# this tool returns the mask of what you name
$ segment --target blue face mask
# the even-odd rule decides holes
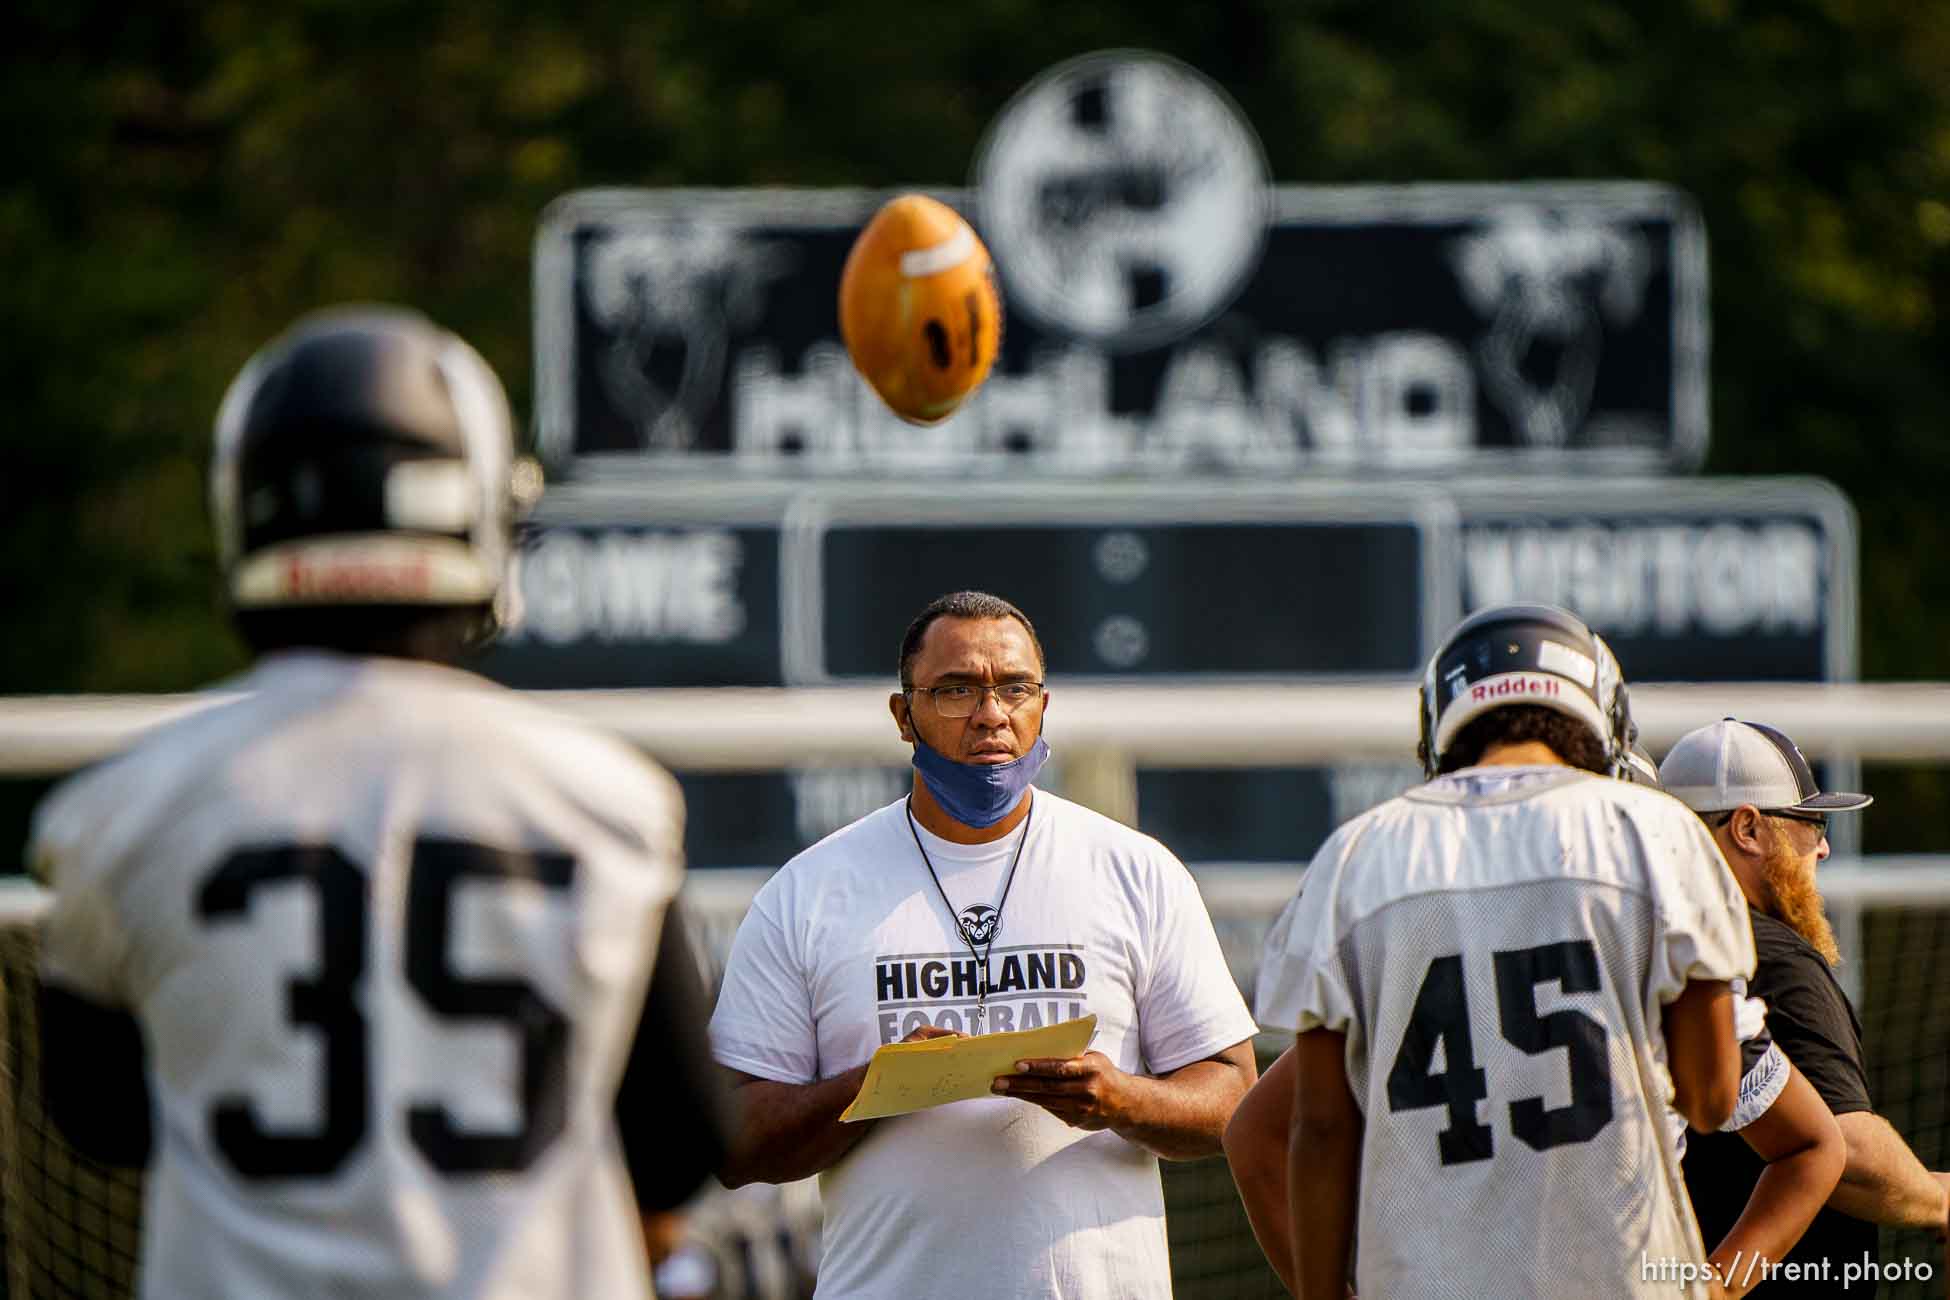
[[[983,765],[955,762],[931,748],[917,736],[914,742],[913,764],[933,798],[952,819],[967,826],[984,829],[1000,821],[1013,810],[1052,753],[1040,736],[1028,754],[1005,764]]]

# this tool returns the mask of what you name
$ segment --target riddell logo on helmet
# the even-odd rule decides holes
[[[1470,696],[1471,702],[1480,702],[1513,696],[1560,695],[1560,685],[1556,678],[1548,677],[1514,677],[1488,684],[1479,684],[1471,687]]]
[[[432,572],[423,557],[394,562],[334,559],[321,562],[293,554],[285,563],[285,591],[291,597],[383,599],[405,597],[425,597],[432,590]]]

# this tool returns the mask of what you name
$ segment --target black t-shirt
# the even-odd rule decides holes
[[[1836,1115],[1873,1110],[1863,1063],[1860,1021],[1822,956],[1801,936],[1779,920],[1750,909],[1758,961],[1749,992],[1767,1003],[1766,1024],[1776,1042]],[[1765,1164],[1737,1133],[1690,1134],[1682,1168],[1707,1249],[1715,1248],[1740,1216]],[[1828,1259],[1827,1281],[1778,1279],[1755,1288],[1751,1295],[1765,1298],[1804,1295],[1832,1296],[1838,1293],[1844,1265],[1878,1257],[1878,1230],[1874,1224],[1824,1208],[1784,1262],[1803,1265]],[[1874,1288],[1860,1282],[1850,1287],[1849,1296],[1872,1295]]]

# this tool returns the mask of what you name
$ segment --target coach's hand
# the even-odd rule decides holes
[[[1089,1051],[1075,1058],[1035,1058],[1018,1062],[1018,1072],[997,1077],[991,1087],[995,1093],[1038,1105],[1065,1123],[1090,1132],[1112,1127],[1123,1118],[1123,1102],[1130,1078],[1099,1051]]]

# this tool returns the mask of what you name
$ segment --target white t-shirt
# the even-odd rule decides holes
[[[143,1025],[157,1124],[145,1203],[140,1281],[144,1297],[256,1300],[339,1297],[494,1300],[648,1297],[648,1264],[614,1117],[614,1098],[639,1021],[665,906],[680,885],[682,802],[670,777],[622,744],[463,671],[404,661],[287,652],[228,685],[245,695],[163,728],[127,754],[63,784],[38,812],[34,852],[56,895],[43,937],[42,977],[94,1002],[131,1011]]]
[[[994,1096],[882,1120],[821,1179],[824,1219],[819,1294],[904,1300],[933,1296],[1138,1298],[1171,1294],[1157,1158],[1113,1133],[1076,1130],[1026,1102]],[[955,911],[998,906],[985,1032],[1029,1028],[1095,1013],[1099,1021],[1092,1046],[1125,1071],[1160,1076],[1248,1039],[1254,1030],[1190,873],[1161,844],[1073,803],[1037,789],[1026,830],[980,847],[957,845],[920,833]],[[902,800],[869,815],[795,857],[761,889],[736,936],[711,1030],[717,1059],[731,1068],[780,1083],[807,1083],[845,1072],[923,1023],[968,1030],[979,970],[918,852]],[[1001,891],[1020,834],[1022,856],[1005,901]]]
[[[1342,826],[1319,851],[1296,899],[1269,936],[1258,983],[1258,1020],[1272,1030],[1327,1028],[1345,1034],[1348,1082],[1365,1115],[1357,1241],[1359,1293],[1404,1298],[1486,1294],[1517,1297],[1680,1295],[1679,1270],[1706,1260],[1667,1125],[1673,1093],[1660,1014],[1690,980],[1730,981],[1751,976],[1756,957],[1744,897],[1699,818],[1662,792],[1565,768],[1478,767],[1432,781]]]

